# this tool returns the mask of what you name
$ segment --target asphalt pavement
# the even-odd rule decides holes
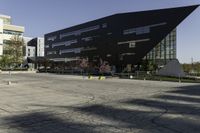
[[[91,80],[81,76],[59,75],[51,74],[40,74],[16,74],[10,75],[4,74],[0,74],[0,133],[200,133],[200,84],[180,83],[156,81],[149,81],[122,79],[104,79],[106,80],[91,79]]]

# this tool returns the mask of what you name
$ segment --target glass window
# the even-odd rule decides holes
[[[86,38],[84,38],[80,39],[87,42],[88,41],[90,41],[94,39],[91,37],[84,37]]]
[[[138,35],[150,33],[150,28],[164,25],[167,23],[163,22],[165,23],[160,23],[151,25],[147,25],[142,27],[131,28],[123,31],[123,34],[126,35],[136,33],[136,35]]]
[[[62,38],[74,35],[78,36],[76,35],[81,35],[83,33],[96,30],[100,29],[100,26],[98,25],[94,26],[93,26],[86,28],[74,31],[61,34],[60,35],[60,39],[62,39]]]
[[[106,34],[108,35],[112,35],[112,33],[110,32],[108,33]]]
[[[50,55],[57,54],[57,52],[55,51],[50,51],[46,53],[48,54],[46,55]]]
[[[135,42],[130,42],[129,44],[129,48],[135,48],[136,44]]]
[[[23,33],[15,31],[5,30],[3,30],[3,33],[6,34],[13,35],[17,35],[21,36]]]
[[[84,48],[80,51],[90,51],[97,50],[97,48],[95,47],[86,47],[88,48]]]
[[[74,48],[72,49],[68,49],[60,50],[59,54],[62,55],[60,54],[69,53],[80,53],[83,48]]]
[[[49,41],[53,41],[57,39],[57,36],[51,36],[53,37],[48,37],[47,40]]]
[[[144,34],[149,33],[150,33],[150,28],[148,27],[143,27],[139,28],[136,28],[136,35]]]
[[[107,23],[103,23],[105,24],[102,24],[102,28],[107,28]]]
[[[67,41],[55,43],[52,44],[52,48],[60,46],[71,46],[69,45],[79,42],[76,40],[69,40],[71,41]]]
[[[123,34],[126,35],[136,33],[136,35],[144,34],[149,33],[150,33],[150,27],[146,26],[145,27],[131,28],[133,29],[124,30]]]
[[[176,37],[176,30],[172,31],[169,35],[167,35],[165,39],[163,39],[155,48],[154,47],[152,51],[148,53],[146,57],[148,58],[146,59],[175,59],[176,57],[176,40],[174,40]]]

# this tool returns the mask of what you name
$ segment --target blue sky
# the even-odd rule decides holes
[[[25,36],[34,37],[38,36],[42,36],[46,33],[65,28],[88,21],[92,20],[117,13],[137,11],[172,7],[190,5],[196,4],[200,4],[200,0],[137,0],[0,0],[0,14],[4,14],[12,16],[13,24],[25,26]],[[178,58],[182,63],[186,62],[190,63],[192,58],[196,61],[200,61],[200,7],[183,22],[178,26],[177,54]]]

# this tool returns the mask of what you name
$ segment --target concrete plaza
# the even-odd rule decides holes
[[[193,84],[165,82],[146,81],[118,79],[94,80],[83,79],[83,77],[79,76],[56,75],[50,74],[20,74],[10,75],[0,74],[0,133],[91,133],[163,133],[200,133],[200,84]],[[12,85],[7,85],[8,81],[12,81]]]

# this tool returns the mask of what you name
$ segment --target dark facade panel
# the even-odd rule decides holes
[[[193,6],[174,8],[148,11],[118,14],[107,17],[65,29],[50,33],[45,35],[45,56],[50,59],[55,58],[87,58],[92,61],[93,60],[100,59],[108,62],[113,65],[120,66],[130,64],[135,65],[141,60],[158,44],[184,20],[191,12],[195,10],[198,6]]]

